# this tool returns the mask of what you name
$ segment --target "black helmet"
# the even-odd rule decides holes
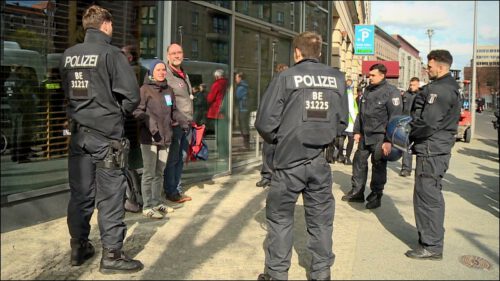
[[[409,123],[413,120],[409,115],[399,115],[390,119],[387,126],[386,136],[391,142],[394,147],[400,150],[405,151],[409,150],[409,136],[411,128]]]
[[[374,152],[374,159],[377,161],[381,159],[388,161],[397,161],[402,158],[403,152],[403,151],[393,146],[392,147],[390,152],[389,155],[385,156],[383,152],[382,147],[383,142],[381,142],[377,144],[377,145]]]

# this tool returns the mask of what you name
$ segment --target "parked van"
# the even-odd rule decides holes
[[[204,83],[209,91],[211,85],[214,81],[214,77],[213,74],[216,69],[220,69],[224,70],[227,79],[231,82],[231,77],[228,77],[228,73],[229,69],[227,64],[218,63],[210,62],[189,60],[185,59],[182,64],[182,67],[187,74],[189,75],[191,84],[194,87]],[[140,61],[141,65],[148,69],[149,69],[151,62],[155,59],[142,59],[141,57]]]
[[[10,44],[4,44],[3,53],[1,57],[1,67],[20,66],[30,68],[35,70],[38,82],[40,83],[44,80],[45,76],[45,63],[43,58],[41,54],[35,51],[31,50],[14,48],[8,48],[16,45]]]

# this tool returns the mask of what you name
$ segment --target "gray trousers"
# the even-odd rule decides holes
[[[68,165],[70,196],[68,208],[67,222],[71,238],[79,240],[87,240],[90,232],[90,222],[95,206],[98,210],[98,223],[100,231],[102,246],[109,249],[121,249],[127,229],[123,221],[125,213],[124,208],[124,198],[127,184],[124,171],[120,169],[113,169],[97,168],[96,163],[104,159],[108,149],[109,141],[103,137],[81,131],[72,133],[69,152]]]
[[[310,265],[310,279],[322,279],[330,276],[330,269],[334,262],[335,256],[332,249],[332,239],[335,202],[332,192],[332,177],[330,167],[322,155],[306,163],[290,169],[274,171],[266,203],[267,236],[265,243],[265,272],[275,279],[280,280],[288,280],[288,272],[291,262],[293,239],[294,212],[296,201],[301,193],[303,197],[308,238],[307,247],[311,254],[312,258]]]
[[[415,217],[419,240],[419,244],[430,251],[436,253],[442,253],[444,242],[444,227],[445,205],[444,199],[442,193],[442,187],[441,182],[448,168],[449,162],[451,155],[443,155],[428,157],[417,155],[416,160],[415,181],[413,199]]]
[[[143,172],[141,182],[141,190],[144,206],[143,204],[143,209],[147,209],[155,207],[159,205],[163,202],[162,196],[163,184],[164,180],[163,176],[168,156],[169,147],[164,146],[141,144],[141,151],[143,162]]]

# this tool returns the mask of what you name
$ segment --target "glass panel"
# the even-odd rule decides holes
[[[210,176],[229,170],[229,144],[228,140],[229,134],[229,112],[228,108],[229,100],[228,93],[231,81],[229,76],[230,48],[230,16],[221,12],[189,2],[175,1],[173,5],[173,13],[177,16],[173,25],[173,42],[179,42],[183,47],[185,60],[182,65],[183,69],[188,73],[194,92],[194,118],[197,123],[207,125],[206,139],[209,147],[209,160],[192,162],[187,165],[183,174],[183,178]],[[210,106],[206,98],[215,96],[215,90],[222,81],[215,82],[214,71],[222,70],[227,87],[223,90],[224,96],[219,102],[221,106],[218,114],[207,115]],[[194,21],[198,22],[198,29],[180,28],[192,25]],[[211,106],[216,107],[216,101]],[[216,119],[211,117],[221,118]]]
[[[235,95],[233,123],[233,134],[232,139],[233,149],[232,158],[236,166],[252,158],[260,157],[260,146],[255,144],[262,141],[259,136],[253,125],[256,112],[261,99],[272,77],[276,64],[281,63],[290,65],[291,59],[291,39],[279,38],[270,34],[262,33],[238,24],[235,33],[235,65],[236,73],[240,72],[244,73],[243,82],[239,82],[248,85],[247,98],[246,103],[240,102],[236,97],[238,94],[238,87],[235,80]]]
[[[61,88],[58,66],[61,56],[65,49],[83,41],[85,35],[81,23],[82,12],[89,6],[88,1],[16,1],[20,4],[12,4],[14,1],[4,1],[1,5],[2,51],[1,69],[0,76],[3,89],[1,96],[1,129],[2,133],[1,156],[1,196],[20,192],[67,184],[67,154],[69,137],[66,132],[67,124],[64,93]],[[130,63],[134,66],[138,79],[143,78],[145,73],[138,63],[139,56],[153,56],[156,49],[157,37],[157,11],[155,2],[119,1],[100,1],[100,3],[112,13],[114,19],[112,44],[120,48],[128,45]],[[141,166],[140,155],[134,155],[138,149],[138,142],[134,140],[135,123],[127,122],[127,135],[131,140],[132,147],[131,166]]]
[[[274,24],[293,31],[299,31],[300,26],[300,2],[286,1],[235,1],[236,7],[236,11],[243,14]]]
[[[226,1],[228,0],[224,1],[223,0],[221,1],[204,1],[221,7],[228,9],[231,9],[231,1]]]
[[[305,24],[305,31],[314,31],[321,35],[324,42],[328,39],[327,34],[328,28],[327,23],[328,25],[328,14],[322,10],[316,5],[306,2],[305,9],[306,15]]]

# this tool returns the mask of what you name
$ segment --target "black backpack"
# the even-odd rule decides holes
[[[139,174],[133,169],[127,169],[125,174],[127,181],[127,186],[124,203],[124,207],[126,211],[136,213],[141,211],[143,204],[141,189],[141,178]]]

